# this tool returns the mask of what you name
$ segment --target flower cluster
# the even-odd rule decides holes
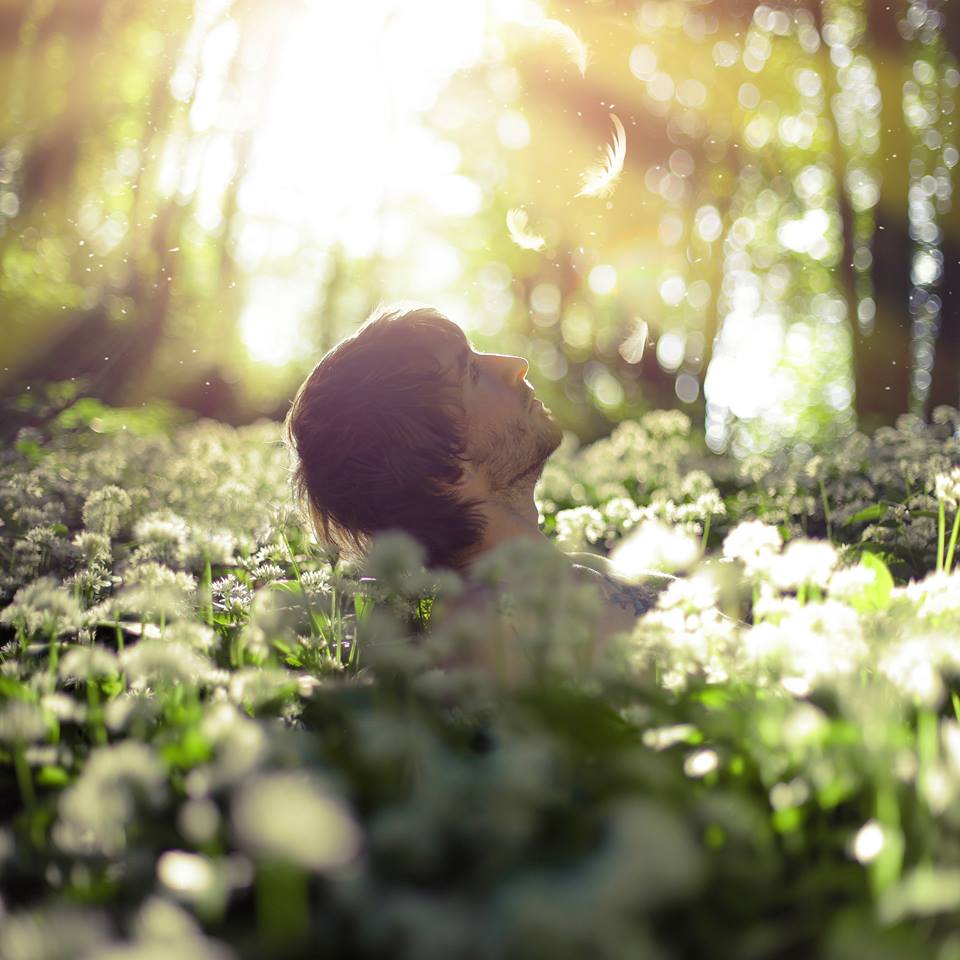
[[[275,423],[238,429],[200,420],[164,435],[115,434],[96,439],[54,430],[32,460],[10,450],[0,455],[0,764],[11,797],[0,816],[0,956],[200,956],[626,956],[856,955],[866,941],[887,955],[919,955],[929,939],[945,957],[960,936],[955,910],[960,788],[960,577],[946,533],[957,509],[957,412],[939,408],[931,425],[909,417],[871,437],[855,434],[833,448],[737,461],[704,456],[683,414],[655,411],[583,449],[567,438],[545,471],[536,495],[549,542],[513,541],[481,558],[471,579],[423,567],[424,551],[401,533],[381,537],[358,566],[317,545],[286,490],[286,459]],[[624,589],[656,600],[625,629],[600,631],[613,600],[591,577],[574,580],[565,551],[584,551]],[[833,915],[839,885],[853,926],[808,921]]]

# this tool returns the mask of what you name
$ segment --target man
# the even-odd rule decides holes
[[[354,554],[362,551],[375,534],[390,529],[401,529],[424,545],[429,566],[447,566],[468,578],[477,558],[515,537],[543,540],[533,490],[546,461],[562,440],[562,431],[526,379],[529,364],[521,357],[474,352],[461,329],[433,308],[381,310],[319,362],[297,392],[285,423],[287,439],[299,458],[293,478],[295,495],[305,504],[318,537]],[[595,583],[609,601],[602,628],[607,632],[630,629],[635,617],[654,603],[655,588],[624,585],[607,574],[571,561],[571,578]]]

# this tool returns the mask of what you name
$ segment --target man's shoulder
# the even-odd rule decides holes
[[[574,574],[578,581],[592,583],[596,585],[605,599],[611,603],[638,616],[655,606],[657,595],[677,577],[668,574],[652,572],[647,573],[636,583],[627,582],[619,578],[613,571],[609,563],[605,558],[588,554],[571,553],[566,555],[571,559]]]

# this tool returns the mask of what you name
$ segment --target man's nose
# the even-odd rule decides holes
[[[508,355],[496,355],[496,359],[500,374],[504,380],[508,385],[513,386],[523,381],[529,369],[529,364],[527,360],[521,357]]]

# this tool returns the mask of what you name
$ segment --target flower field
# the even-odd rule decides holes
[[[458,607],[463,585],[453,573],[423,570],[415,544],[398,534],[381,537],[362,566],[324,552],[288,501],[289,456],[274,422],[234,429],[211,421],[153,426],[129,412],[78,404],[42,433],[28,428],[0,456],[0,951],[3,960],[244,957],[521,958],[960,958],[960,412],[939,406],[930,425],[912,417],[828,449],[737,461],[703,454],[683,414],[655,411],[581,450],[566,441],[548,465],[537,492],[545,532],[564,550],[606,554],[627,579],[653,567],[680,573],[636,627],[598,650],[587,625],[601,601],[592,587],[560,588],[566,563],[554,550],[518,540],[479,564],[478,579],[507,586],[499,612]]]

